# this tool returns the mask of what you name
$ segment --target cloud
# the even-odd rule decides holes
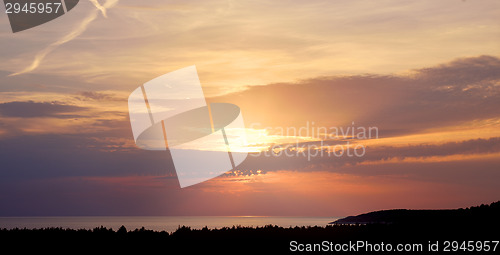
[[[34,118],[44,117],[59,118],[65,119],[66,118],[76,118],[81,116],[81,115],[74,114],[88,109],[87,108],[78,106],[62,104],[58,102],[38,102],[28,101],[24,102],[20,101],[13,101],[13,102],[0,103],[0,114],[6,117]]]
[[[500,117],[500,97],[497,82],[500,77],[500,59],[489,56],[460,59],[435,67],[416,70],[409,76],[379,76],[375,75],[313,78],[292,84],[285,83],[251,87],[247,90],[215,98],[209,98],[209,101],[231,102],[241,106],[247,127],[256,122],[261,123],[261,127],[270,126],[302,126],[308,121],[315,121],[317,126],[337,126],[354,121],[364,126],[379,126],[381,138],[418,132],[429,129],[480,119]],[[82,174],[119,173],[113,170],[126,165],[126,173],[142,173],[141,165],[130,163],[158,153],[149,151],[140,151],[134,147],[129,123],[125,112],[110,112],[114,118],[110,119],[102,111],[110,108],[97,109],[56,102],[13,101],[0,104],[0,114],[7,117],[32,118],[36,117],[59,118],[65,119],[92,112],[96,116],[89,122],[80,122],[76,132],[69,134],[55,133],[6,137],[2,141],[2,148],[21,148],[41,167],[51,166],[56,162],[61,163],[57,169],[48,169],[49,172],[70,168]],[[291,157],[249,157],[239,168],[243,174],[252,175],[258,170],[262,172],[291,169],[319,170],[335,166],[355,165],[365,162],[374,162],[392,159],[442,157],[450,155],[474,155],[500,152],[498,137],[480,139],[469,137],[450,142],[421,144],[417,142],[410,145],[396,146],[389,143],[367,146],[365,157],[313,157],[309,159],[303,156]],[[78,100],[96,101],[98,105],[105,103],[115,104],[120,99],[110,92],[83,91],[74,96]],[[42,157],[36,158],[37,150],[56,140],[59,145]],[[149,163],[163,169],[166,158],[160,157]],[[7,149],[1,154],[6,156],[4,163],[12,160],[11,154],[16,150]],[[19,165],[27,170],[35,165],[24,163]],[[473,93],[468,89],[471,84],[476,84]],[[349,140],[327,142],[344,144]],[[106,162],[117,165],[112,168]],[[466,78],[468,83],[459,83]],[[315,144],[311,142],[299,145]],[[172,169],[171,165],[165,169]]]
[[[146,151],[127,145],[127,140],[122,137],[127,135],[116,128],[106,132],[71,134],[26,135],[2,139],[2,146],[0,150],[0,160],[2,164],[1,179],[7,180],[20,178],[25,179],[51,178],[85,176],[176,176],[171,158],[168,152]],[[316,154],[308,159],[307,152],[303,154],[294,154],[290,152],[291,157],[285,154],[266,156],[262,154],[258,156],[251,155],[239,166],[237,171],[229,172],[223,176],[228,178],[264,174],[274,171],[285,170],[312,172],[317,171],[325,171],[351,173],[354,166],[366,168],[359,163],[369,162],[372,166],[379,162],[384,163],[392,159],[419,158],[423,159],[437,156],[464,155],[479,155],[500,153],[500,137],[486,139],[474,139],[465,141],[422,145],[366,147],[367,154],[363,157],[351,157],[345,156],[339,157]],[[379,171],[373,171],[368,168],[355,174],[368,175],[379,174]],[[394,169],[389,173],[397,175],[402,174],[401,168]],[[119,125],[128,124],[123,122]]]
[[[381,137],[415,133],[434,128],[451,126],[470,121],[500,117],[500,59],[493,56],[481,56],[458,59],[445,64],[423,69],[418,69],[407,75],[360,75],[319,77],[292,83],[279,83],[262,86],[252,86],[243,91],[207,99],[211,102],[228,102],[236,104],[242,109],[247,127],[256,123],[261,127],[300,127],[313,122],[317,126],[334,127],[351,125],[353,121],[359,126],[373,126],[379,128]]]
[[[302,126],[308,121],[315,121],[317,126],[337,126],[354,121],[360,125],[379,126],[381,138],[418,132],[429,129],[480,119],[500,117],[500,100],[497,81],[500,77],[500,59],[489,56],[460,59],[435,67],[416,70],[411,76],[379,76],[375,75],[313,78],[292,84],[285,83],[251,87],[247,90],[215,98],[209,98],[210,101],[233,102],[241,107],[248,128],[252,122],[259,122],[262,126]],[[158,157],[148,163],[162,169],[170,159],[164,155],[159,157],[156,152],[138,150],[134,145],[126,113],[121,111],[106,112],[113,107],[94,108],[102,104],[117,104],[120,97],[110,92],[84,91],[72,96],[77,100],[90,101],[91,105],[80,106],[59,102],[12,101],[0,104],[0,115],[7,117],[30,118],[55,118],[66,119],[91,114],[91,121],[75,123],[72,133],[45,133],[14,135],[2,139],[2,148],[7,148],[1,154],[5,156],[2,162],[10,162],[26,153],[33,160],[15,166],[28,170],[36,165],[45,168],[58,164],[57,169],[45,169],[50,172],[71,168],[73,173],[87,174],[120,173],[142,173],[141,164],[130,163],[152,157]],[[457,138],[451,142],[420,144],[416,142],[410,145],[396,146],[389,142],[367,146],[365,157],[313,157],[309,159],[301,155],[294,157],[255,157],[251,156],[238,168],[246,175],[255,174],[256,170],[269,171],[299,169],[308,171],[325,169],[335,166],[355,165],[365,162],[380,162],[391,159],[442,157],[453,155],[480,155],[500,152],[500,142],[498,137],[480,139],[476,137]],[[54,142],[57,146],[38,158],[38,149]],[[327,141],[326,142],[344,144],[349,140]],[[468,88],[471,84],[476,84],[472,94]],[[298,145],[318,145],[317,141]],[[468,78],[467,84],[458,82]],[[120,166],[129,170],[119,171]],[[164,169],[173,169],[171,164]]]
[[[387,160],[393,158],[404,159],[409,157],[418,158],[425,158],[439,156],[484,154],[493,153],[500,153],[500,137],[493,137],[488,139],[474,139],[463,141],[453,142],[449,142],[442,144],[423,144],[403,146],[383,146],[371,148],[367,156],[366,160]]]
[[[459,156],[450,160],[452,161],[458,160],[462,157],[467,156],[491,155],[500,154],[500,137],[493,137],[488,139],[472,139],[464,141],[453,142],[449,142],[441,144],[423,144],[399,146],[386,145],[382,146],[366,146],[364,154],[359,153],[360,157],[356,156],[353,150],[348,154],[346,149],[343,154],[328,153],[328,150],[318,151],[318,146],[309,144],[308,145],[300,144],[298,146],[304,148],[305,152],[298,152],[294,150],[288,149],[284,151],[273,153],[269,151],[251,154],[238,168],[242,175],[255,174],[255,171],[260,170],[262,174],[273,171],[292,169],[299,171],[329,171],[338,172],[344,166],[354,166],[363,163],[370,165],[390,163],[393,159],[395,163],[409,158],[414,159],[420,159],[423,163],[426,159],[431,162],[430,158],[436,157]],[[392,174],[400,174],[399,169]],[[231,176],[230,172],[227,176]]]
[[[239,90],[244,86],[296,80],[324,75],[374,73],[388,74],[428,65],[460,56],[473,56],[498,52],[499,25],[497,21],[497,1],[458,3],[454,0],[440,2],[402,3],[389,1],[382,4],[368,4],[364,1],[295,3],[291,4],[285,2],[267,3],[259,1],[164,1],[156,0],[146,1],[121,0],[116,7],[107,10],[108,19],[97,18],[87,30],[69,45],[57,48],[43,62],[43,69],[36,72],[50,73],[90,80],[99,84],[100,89],[123,89],[125,84],[131,88],[161,74],[195,63],[199,68],[201,81],[210,93],[219,94]],[[22,70],[31,60],[32,49],[48,45],[55,40],[53,34],[70,29],[65,22],[55,22],[28,36],[30,40],[11,36],[5,32],[5,48],[1,54],[7,57],[0,69],[14,71]],[[71,23],[81,22],[91,9],[101,13],[89,0],[83,2],[79,11],[64,18]],[[49,28],[51,33],[43,32]]]
[[[447,187],[451,190],[461,190],[446,185],[464,185],[473,190],[480,189],[484,192],[494,190],[499,162],[495,157],[500,154],[500,136],[478,138],[479,133],[464,137],[454,137],[445,141],[428,140],[424,142],[410,140],[407,136],[434,129],[446,131],[462,123],[500,117],[498,84],[500,63],[498,58],[489,56],[455,60],[439,66],[415,70],[407,75],[360,75],[336,77],[319,77],[294,83],[280,83],[256,87],[208,100],[234,103],[240,106],[247,125],[259,122],[261,127],[276,127],[303,126],[308,121],[314,121],[316,126],[350,126],[353,120],[357,126],[379,126],[380,143],[368,144],[364,157],[307,156],[309,152],[289,157],[283,153],[279,156],[251,155],[236,170],[189,190],[179,190],[173,163],[168,152],[138,150],[134,145],[126,112],[120,111],[118,105],[127,103],[119,92],[107,91],[76,91],[53,102],[26,101],[28,97],[23,97],[23,101],[8,101],[0,104],[0,114],[6,117],[23,119],[15,127],[21,129],[26,122],[37,119],[56,119],[59,124],[66,123],[68,117],[82,114],[91,115],[88,122],[79,122],[70,127],[73,132],[65,133],[59,129],[55,132],[47,133],[47,126],[34,123],[43,133],[14,133],[2,137],[0,151],[0,189],[16,191],[15,197],[37,200],[36,196],[24,193],[25,189],[35,192],[57,185],[59,190],[76,190],[82,198],[99,198],[100,193],[134,196],[130,189],[141,193],[140,201],[152,193],[156,193],[154,202],[175,200],[192,196],[190,201],[194,203],[205,190],[211,190],[212,201],[235,194],[244,194],[255,204],[255,196],[272,193],[281,198],[280,192],[288,189],[302,178],[307,178],[308,185],[296,185],[299,193],[304,195],[304,201],[308,201],[310,192],[318,187],[314,182],[324,179],[319,194],[333,185],[346,185],[345,181],[331,182],[328,178],[344,178],[363,181],[357,187],[376,186],[386,194],[403,189],[405,185],[385,189],[387,183],[395,183],[388,176],[395,180],[412,183],[414,187],[436,183],[436,190]],[[147,186],[163,182],[168,183],[160,195],[156,194],[157,188]],[[345,139],[324,142],[329,144],[364,143]],[[273,180],[285,178],[291,176],[290,182],[282,181],[277,188]],[[112,200],[111,196],[90,204],[94,206]],[[13,127],[5,118],[0,123],[0,128]],[[135,181],[133,176],[142,176],[136,180],[143,183],[130,188],[129,184]],[[43,196],[48,203],[53,193],[49,192]],[[390,141],[400,137],[404,143],[397,144]],[[352,189],[347,188],[331,194],[337,195]],[[68,205],[72,204],[70,196],[63,196]],[[126,199],[121,202],[122,208],[128,208]],[[319,145],[316,141],[298,145]],[[30,211],[27,207],[11,213]],[[84,195],[89,190],[96,191],[91,196]],[[363,195],[374,194],[367,188]],[[220,189],[228,190],[222,196]],[[410,189],[403,194],[413,194]],[[12,182],[19,185],[13,189]],[[151,177],[159,177],[154,182]]]
[[[84,91],[77,93],[77,98],[81,100],[86,100],[105,101],[121,101],[125,102],[126,100],[125,98],[121,98],[114,95],[110,93],[93,91]]]
[[[443,142],[440,137],[428,143],[403,138],[403,143],[369,144],[364,158],[292,157],[249,157],[238,171],[188,189],[179,189],[169,152],[143,151],[135,148],[126,111],[126,98],[131,90],[152,77],[194,63],[198,64],[204,89],[216,93],[241,90],[244,84],[268,84],[209,99],[213,101],[230,102],[240,105],[247,125],[259,122],[261,127],[300,127],[313,122],[318,126],[349,126],[354,121],[357,126],[378,126],[382,138],[462,128],[472,122],[499,118],[499,59],[494,56],[478,56],[498,52],[497,3],[442,2],[437,9],[435,2],[370,4],[354,2],[338,2],[334,4],[297,2],[293,4],[249,1],[185,2],[144,1],[139,8],[123,6],[115,12],[94,8],[90,16],[84,8],[80,15],[68,16],[69,20],[79,20],[75,28],[54,22],[50,34],[43,31],[20,37],[5,33],[3,70],[21,69],[24,75],[2,78],[2,96],[0,127],[2,135],[0,142],[0,204],[7,208],[1,215],[121,214],[160,214],[162,210],[173,215],[218,214],[305,215],[309,213],[330,214],[340,207],[351,208],[363,205],[362,211],[373,209],[374,205],[391,207],[395,199],[408,206],[427,205],[441,206],[454,200],[464,202],[467,196],[484,199],[498,196],[499,138],[486,136],[454,137]],[[382,75],[449,59],[458,56],[473,56],[403,74]],[[31,65],[22,70],[19,65],[30,50],[40,44],[49,45],[37,53]],[[235,191],[234,183],[245,187],[233,197],[203,192],[209,186],[229,192]],[[136,184],[150,187],[150,180],[167,181],[168,190],[134,188]],[[440,193],[448,183],[459,183],[446,197]],[[52,42],[55,31],[67,31],[56,41]],[[44,75],[31,73],[45,63]],[[356,73],[374,72],[379,74],[331,76]],[[251,184],[252,174],[264,178]],[[432,161],[436,158],[455,157],[449,161]],[[97,19],[101,13],[114,19]],[[20,129],[19,133],[5,133],[11,129]],[[78,117],[86,120],[74,121],[69,117]],[[70,42],[72,47],[58,47]],[[54,61],[45,61],[50,54]]]
[[[0,102],[0,140],[6,137],[13,137],[26,135],[43,134],[88,134],[102,132],[104,136],[116,137],[117,133],[121,135],[120,139],[124,139],[130,134],[128,116],[126,109],[117,102],[122,101],[109,92],[86,95],[95,98],[94,99],[76,94],[48,93],[41,93],[33,94],[21,92],[13,92],[11,93],[0,93],[5,102]],[[110,130],[114,131],[114,135],[105,132]],[[54,101],[43,101],[49,97]]]
[[[492,81],[500,79],[500,75],[499,71],[500,67],[500,59],[493,56],[482,55],[484,56],[465,58],[460,58],[450,62],[429,68],[424,68],[415,70],[416,79],[424,81],[430,87],[437,86],[450,86],[454,89],[464,89],[481,81]],[[483,86],[487,84],[478,84]]]
[[[106,17],[106,8],[110,8],[118,2],[118,0],[106,0],[104,6],[102,6],[95,0],[90,0],[98,9],[98,10],[94,10],[77,25],[74,29],[64,36],[37,53],[33,61],[29,66],[22,70],[18,72],[10,74],[9,76],[15,76],[31,72],[37,68],[46,56],[60,46],[74,39],[85,31],[91,22],[95,20],[99,10]]]
[[[0,161],[3,165],[0,169],[0,178],[4,183],[10,180],[69,177],[90,176],[133,176],[137,175],[146,176],[164,176],[175,175],[172,161],[168,152],[162,151],[146,151],[133,147],[128,147],[125,140],[113,139],[124,135],[116,134],[117,130],[93,133],[63,134],[48,134],[26,135],[5,138],[1,140],[0,155]]]

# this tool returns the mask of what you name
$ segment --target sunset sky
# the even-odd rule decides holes
[[[0,199],[0,216],[133,215],[215,215],[346,216],[375,210],[398,208],[455,208],[500,201],[500,0],[473,1],[457,0],[435,1],[219,1],[101,0],[97,2],[81,0],[79,4],[64,16],[29,30],[12,33],[4,8],[0,13]],[[206,182],[181,189],[169,152],[140,150],[135,144],[130,124],[127,100],[132,91],[153,78],[192,65],[196,66],[208,102],[232,103],[239,106],[245,122],[249,150],[254,152],[236,169]],[[338,144],[345,147],[347,143],[365,147],[363,157],[353,157],[265,155],[254,151],[265,151],[273,145],[294,145],[327,149]],[[331,128],[377,127],[378,137],[363,140],[341,137],[324,139],[317,133],[286,134],[279,130],[297,130],[303,127],[310,131]]]

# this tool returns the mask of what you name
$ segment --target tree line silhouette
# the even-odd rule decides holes
[[[500,202],[496,202],[489,205],[483,205],[464,209],[448,210],[433,210],[437,213],[445,211],[449,218],[439,217],[439,221],[430,218],[433,214],[423,214],[422,219],[417,219],[419,213],[412,213],[393,221],[375,222],[368,224],[337,224],[321,226],[297,227],[281,227],[273,225],[268,225],[260,227],[250,227],[236,226],[211,229],[207,227],[199,229],[194,229],[187,226],[179,226],[177,230],[171,233],[164,231],[154,231],[143,228],[128,231],[124,225],[115,230],[101,226],[93,229],[66,229],[57,227],[53,228],[31,229],[0,229],[0,242],[4,250],[10,247],[23,251],[48,251],[52,253],[77,251],[82,252],[140,252],[140,253],[161,251],[175,253],[210,252],[237,254],[259,252],[276,252],[280,254],[289,252],[289,245],[292,240],[305,243],[318,242],[325,240],[339,242],[363,240],[371,241],[412,242],[419,242],[426,243],[433,240],[499,240],[500,214]],[[392,216],[405,210],[390,210]],[[418,212],[428,210],[413,210]],[[407,217],[404,221],[400,219]]]

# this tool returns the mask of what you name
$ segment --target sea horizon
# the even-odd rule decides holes
[[[31,229],[52,228],[75,229],[92,229],[102,227],[110,228],[116,230],[123,225],[128,230],[139,229],[143,227],[148,230],[173,232],[182,226],[189,227],[193,229],[200,229],[206,227],[210,229],[219,229],[225,227],[241,226],[242,227],[260,227],[268,225],[273,225],[286,228],[291,227],[325,226],[340,217],[321,217],[299,216],[2,216],[0,219],[0,229]]]

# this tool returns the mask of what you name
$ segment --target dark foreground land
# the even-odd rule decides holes
[[[431,244],[438,244],[439,252],[432,252],[440,255],[448,244],[449,254],[476,254],[480,251],[484,252],[488,246],[488,254],[500,254],[500,244],[493,252],[494,241],[500,241],[500,201],[489,205],[453,210],[389,210],[348,217],[325,226],[284,228],[270,225],[256,228],[236,226],[218,229],[192,229],[188,227],[181,227],[172,233],[154,231],[143,229],[127,230],[123,227],[117,230],[100,227],[90,230],[77,230],[56,228],[38,229],[24,229],[0,230],[0,246],[3,251],[14,247],[13,253],[28,252],[75,253],[79,252],[100,253],[141,253],[159,252],[163,254],[276,254],[284,254],[297,253],[302,250],[314,249],[318,253],[326,251],[330,253],[348,253],[333,250],[342,247],[355,254],[366,252],[366,247],[362,248],[353,246],[354,243],[363,242],[373,244],[370,253],[375,252],[377,248],[387,248],[390,243],[395,250],[397,244],[422,244],[420,254],[428,254]],[[387,253],[379,250],[379,254]]]

